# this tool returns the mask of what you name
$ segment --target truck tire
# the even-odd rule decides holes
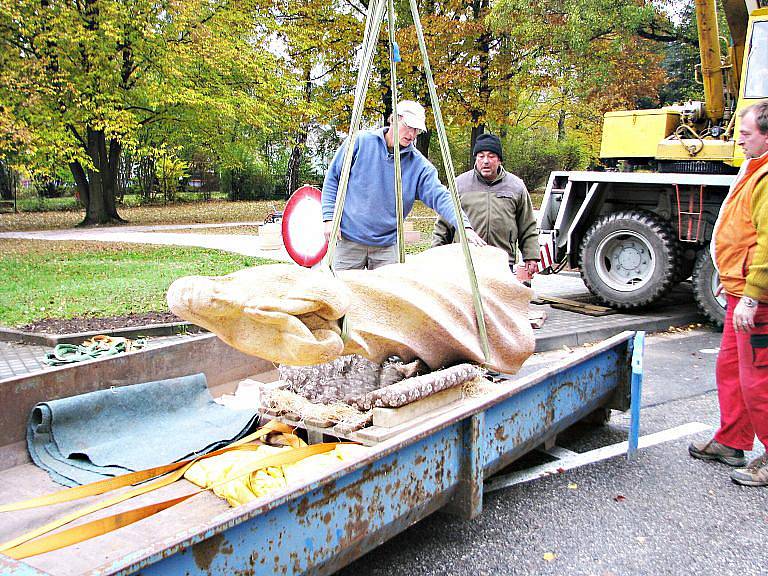
[[[715,292],[719,284],[719,276],[712,262],[708,247],[698,253],[692,276],[692,284],[695,300],[702,314],[717,328],[723,328],[726,312],[726,301],[724,292],[719,296],[715,296]]]
[[[581,244],[580,257],[580,271],[587,288],[603,303],[611,307],[629,309],[651,304],[665,294],[673,285],[677,279],[679,263],[679,244],[669,223],[649,212],[635,211],[620,211],[603,216],[588,229]]]

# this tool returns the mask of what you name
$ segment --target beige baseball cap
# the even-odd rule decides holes
[[[417,102],[410,100],[403,100],[397,104],[397,114],[402,117],[406,125],[417,130],[426,131],[426,123],[425,125],[426,116],[425,109]]]

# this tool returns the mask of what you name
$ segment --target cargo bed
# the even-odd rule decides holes
[[[372,446],[364,459],[271,498],[233,509],[211,493],[200,494],[149,519],[78,545],[16,562],[0,554],[0,574],[50,574],[71,576],[85,574],[271,574],[332,573],[439,508],[469,519],[482,512],[483,480],[598,408],[607,406],[623,410],[629,407],[634,333],[626,332],[534,374],[497,385],[480,397],[467,398],[417,420],[403,432]],[[0,381],[0,504],[59,490],[43,471],[30,464],[24,448],[24,421],[35,402],[104,388],[204,371],[214,395],[232,390],[238,380],[249,375],[267,381],[275,377],[273,364],[237,353],[211,335],[170,346]],[[65,512],[82,506],[85,500],[42,509],[0,515],[0,541],[4,541]],[[196,489],[183,480],[162,490],[123,503],[104,515]]]

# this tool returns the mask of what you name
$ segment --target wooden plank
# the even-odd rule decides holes
[[[431,395],[406,405],[396,408],[380,408],[378,407],[373,409],[373,425],[388,428],[392,428],[411,421],[415,418],[421,416],[441,407],[461,399],[463,396],[462,386],[456,386]]]
[[[433,418],[443,413],[453,409],[464,400],[457,400],[434,408],[420,416],[416,416],[406,422],[390,428],[386,428],[381,426],[371,426],[360,430],[349,435],[351,439],[364,445],[369,446],[373,446],[400,434],[412,430],[414,427],[426,424]],[[406,406],[412,406],[427,399],[425,399]]]
[[[580,313],[592,316],[602,316],[617,313],[614,309],[608,307],[581,302],[574,300],[549,296],[539,296],[531,303],[540,304],[548,304],[553,308]]]
[[[367,426],[371,423],[372,417],[370,414],[365,414],[357,422],[341,422],[335,425],[332,430],[333,430],[334,434],[341,438],[348,438],[350,434]]]

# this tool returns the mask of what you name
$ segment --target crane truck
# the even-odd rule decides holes
[[[676,284],[691,277],[695,298],[701,311],[714,323],[721,325],[725,316],[724,299],[718,292],[719,279],[708,250],[718,212],[745,156],[735,144],[740,111],[768,95],[768,2],[752,0],[722,0],[722,5],[732,40],[722,51],[715,0],[695,0],[701,63],[696,69],[696,80],[703,84],[704,100],[656,109],[609,112],[604,117],[600,156],[607,169],[602,171],[561,171],[550,173],[538,219],[542,274],[556,273],[566,268],[578,268],[588,290],[604,304],[623,310],[651,305],[665,295]]]

